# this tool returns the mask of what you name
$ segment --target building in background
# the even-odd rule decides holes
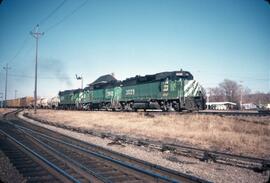
[[[232,110],[237,109],[237,104],[232,102],[207,102],[206,105],[207,105],[207,109],[216,110]]]
[[[258,106],[256,104],[252,103],[244,103],[246,104],[242,104],[242,109],[245,110],[257,110],[258,108]]]

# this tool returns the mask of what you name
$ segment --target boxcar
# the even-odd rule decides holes
[[[27,108],[32,107],[33,99],[34,101],[33,97],[22,97],[24,98],[20,98],[20,107],[25,108]]]

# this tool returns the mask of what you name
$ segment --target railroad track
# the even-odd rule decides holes
[[[269,110],[263,111],[244,111],[236,110],[232,111],[212,110],[206,110],[194,111],[184,110],[180,112],[178,111],[163,111],[156,109],[158,110],[139,110],[135,112],[136,111],[114,111],[108,110],[110,111],[104,110],[97,110],[99,111],[103,111],[117,113],[121,112],[128,113],[142,113],[146,115],[152,116],[157,115],[164,115],[177,114],[181,115],[188,114],[197,114],[214,115],[233,116],[253,116],[257,117],[270,116],[270,112]],[[59,110],[61,110],[60,108]],[[64,109],[63,111],[65,111]]]
[[[259,172],[270,171],[270,160],[248,156],[238,155],[228,153],[213,151],[206,150],[187,146],[174,144],[163,144],[162,149],[171,151],[177,154],[194,157],[201,160],[202,161],[211,161],[217,163],[235,166],[248,169],[254,170],[255,172]]]
[[[44,157],[56,166],[61,168],[67,174],[80,182],[86,182],[90,181],[99,182],[209,182],[204,180],[172,170],[162,167],[115,152],[103,148],[90,143],[82,142],[77,140],[41,127],[22,122],[12,116],[13,113],[6,116],[7,122],[3,125],[1,127],[5,136],[11,135],[28,142],[20,142],[26,144],[40,153]],[[47,152],[40,152],[43,150]],[[35,148],[36,146],[40,148]]]
[[[148,140],[146,139],[133,138],[123,135],[118,135],[110,133],[98,131],[76,127],[66,125],[58,123],[55,123],[38,119],[27,115],[25,116],[45,124],[58,127],[65,129],[95,136],[103,138],[107,138],[117,143],[130,144],[140,146],[149,147],[149,148],[161,151],[169,151],[177,155],[181,155],[196,158],[202,161],[211,161],[217,163],[229,165],[253,170],[256,172],[261,172],[270,171],[270,159],[264,159],[253,157],[238,155],[227,153],[208,150],[204,149],[196,148],[189,146],[178,144],[170,144],[159,141]]]
[[[257,117],[270,116],[270,111],[223,111],[207,110],[201,110],[203,111],[199,111],[195,113],[206,115],[214,115],[231,116],[244,116]]]
[[[58,181],[65,182],[80,182],[80,180],[75,178],[73,173],[73,175],[66,171],[65,167],[61,166],[57,166],[52,158],[48,158],[49,154],[48,154],[42,149],[38,149],[38,147],[31,143],[26,139],[20,133],[10,129],[8,126],[1,123],[0,138],[0,145],[1,149],[8,157],[10,161],[27,180],[27,182],[60,182]]]
[[[236,110],[232,111],[227,111],[209,110],[191,111],[185,110],[181,112],[175,111],[170,111],[152,110],[145,110],[147,111],[142,110],[136,111],[138,112],[132,111],[113,111],[99,110],[94,112],[103,111],[117,113],[121,112],[128,113],[141,113],[145,115],[145,116],[154,117],[160,115],[166,115],[175,114],[179,115],[192,114],[211,115],[228,116],[233,116],[238,117],[236,116],[243,117],[262,117],[269,116],[270,118],[270,112],[269,110],[261,111],[240,111]],[[12,111],[5,114],[4,115],[4,116],[14,113],[14,111]],[[61,111],[67,111],[62,109],[61,109],[57,109]],[[85,111],[83,110],[76,110],[79,111]],[[44,110],[48,110],[46,109],[41,109]],[[24,109],[20,109],[18,110],[22,110]],[[88,112],[90,111],[86,111],[84,112]]]

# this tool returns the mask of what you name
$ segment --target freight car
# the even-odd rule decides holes
[[[20,99],[12,99],[4,101],[4,106],[11,108],[16,108],[20,107]]]
[[[24,97],[22,98],[12,99],[4,101],[4,106],[10,108],[31,108],[33,105],[33,97]]]
[[[191,110],[205,109],[205,94],[204,90],[197,81],[193,80],[193,76],[190,72],[179,70],[181,71],[165,72],[143,76],[137,76],[121,81],[116,80],[112,75],[105,75],[100,77],[87,87],[83,89],[60,91],[59,96],[60,100],[59,107],[63,109],[86,109],[93,110],[97,109],[116,110],[122,110],[155,109],[160,109],[164,111],[180,111],[184,109]]]
[[[18,107],[25,108],[29,108],[33,107],[32,103],[33,105],[33,99],[34,101],[33,97],[24,97],[19,99],[20,101],[20,106]]]
[[[60,101],[58,96],[55,97],[51,97],[53,98],[48,99],[48,108],[53,109],[59,108],[58,107]]]
[[[49,107],[48,100],[50,99],[46,98],[41,98],[40,101],[40,108],[44,109],[48,109]]]

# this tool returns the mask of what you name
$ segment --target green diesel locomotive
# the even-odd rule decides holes
[[[205,94],[204,90],[197,81],[193,80],[193,76],[190,72],[179,70],[181,71],[164,72],[151,75],[137,76],[121,81],[117,80],[111,75],[105,75],[100,77],[84,89],[70,90],[59,92],[59,96],[60,100],[59,107],[63,109],[73,109],[96,110],[104,109],[107,110],[118,110],[135,111],[139,109],[160,109],[164,111],[180,111],[184,109],[187,110],[195,110],[204,109],[205,105]]]

